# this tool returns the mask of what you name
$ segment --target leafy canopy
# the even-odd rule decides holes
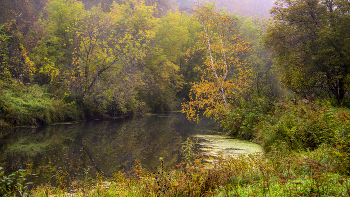
[[[321,93],[325,90],[328,93],[335,96],[339,103],[343,99],[348,88],[350,76],[350,36],[349,32],[350,28],[350,13],[349,1],[337,0],[278,0],[275,7],[271,10],[274,20],[274,24],[268,29],[268,33],[265,39],[266,44],[273,50],[277,68],[282,72],[282,79],[286,86],[299,93],[305,94],[312,92]]]

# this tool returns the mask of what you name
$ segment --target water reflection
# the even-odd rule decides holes
[[[7,171],[14,171],[20,168],[26,168],[30,163],[34,177],[32,177],[37,184],[46,183],[56,184],[56,171],[61,170],[69,173],[69,179],[72,180],[81,178],[85,169],[89,169],[92,174],[99,172],[104,172],[105,176],[109,177],[119,170],[123,170],[127,171],[131,170],[135,159],[141,160],[142,166],[151,170],[159,165],[159,157],[163,157],[165,167],[169,167],[173,166],[181,160],[180,152],[182,143],[191,135],[196,134],[206,134],[216,130],[216,126],[207,119],[202,119],[199,124],[187,121],[184,114],[178,113],[169,113],[162,116],[154,115],[126,120],[100,121],[93,121],[70,124],[64,124],[54,125],[36,128],[18,128],[14,135],[1,139],[1,153],[0,166],[5,167]]]

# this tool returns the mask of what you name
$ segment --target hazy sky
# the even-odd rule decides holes
[[[221,9],[222,7],[226,7],[228,12],[233,13],[233,12],[237,12],[245,16],[255,16],[260,14],[260,15],[265,17],[269,17],[269,10],[273,7],[274,3],[274,0],[215,0],[216,6],[217,4],[218,9]],[[179,9],[182,10],[191,7],[195,4],[199,2],[199,3],[203,1],[209,1],[207,0],[177,0],[177,6],[179,6]]]

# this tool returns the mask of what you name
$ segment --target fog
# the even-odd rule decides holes
[[[215,3],[216,4],[218,9],[226,9],[228,13],[235,13],[235,12],[241,15],[250,17],[251,16],[256,16],[261,15],[259,16],[267,18],[270,16],[269,11],[273,6],[274,4],[274,0],[221,0],[216,0]],[[182,0],[177,0],[177,7],[178,5],[180,11],[184,10],[187,11],[189,10],[195,5],[203,2],[203,0]],[[206,0],[204,0],[204,1],[209,2]]]

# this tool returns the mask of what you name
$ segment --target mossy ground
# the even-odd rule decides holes
[[[235,139],[229,136],[221,135],[195,135],[194,137],[199,139],[198,143],[201,147],[201,149],[205,155],[213,156],[217,156],[221,154],[226,155],[224,156],[234,155],[245,154],[262,153],[263,151],[262,147],[255,143],[250,142],[250,141]]]

